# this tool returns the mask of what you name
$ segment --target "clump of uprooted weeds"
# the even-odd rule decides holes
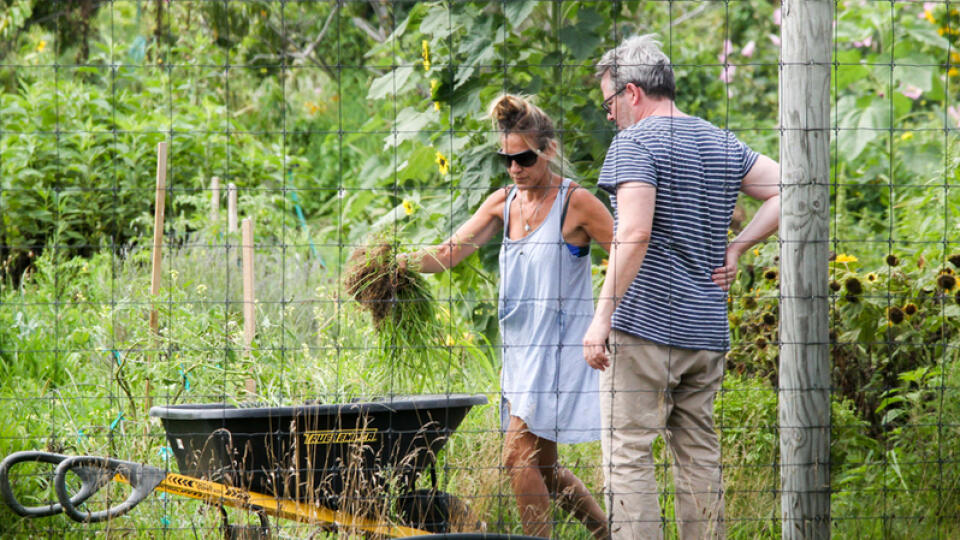
[[[396,329],[396,335],[415,340],[427,338],[434,321],[434,299],[428,284],[420,274],[399,266],[396,260],[396,251],[389,243],[376,242],[370,245],[358,248],[349,259],[345,275],[345,286],[347,291],[362,307],[370,313],[375,327],[379,332]]]

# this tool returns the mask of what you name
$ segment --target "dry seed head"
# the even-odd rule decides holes
[[[953,275],[944,273],[939,276],[937,280],[937,283],[940,288],[946,291],[951,291],[956,285],[956,279]]]
[[[862,293],[863,291],[862,283],[855,277],[849,277],[845,282],[845,286],[847,290],[850,295],[857,295]]]

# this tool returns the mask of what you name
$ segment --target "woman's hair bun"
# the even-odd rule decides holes
[[[498,124],[499,129],[506,131],[514,130],[528,115],[529,104],[524,100],[514,95],[506,94],[497,99],[494,103],[492,108],[491,115]]]

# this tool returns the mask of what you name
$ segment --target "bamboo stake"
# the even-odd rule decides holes
[[[216,223],[218,220],[220,204],[220,179],[215,176],[211,178],[211,195],[210,218],[211,223]]]
[[[243,301],[244,333],[244,353],[249,354],[256,329],[255,312],[254,252],[253,222],[251,218],[247,218],[242,221],[242,241],[241,245],[242,255]],[[246,390],[252,394],[256,393],[256,381],[249,377],[246,381]]]
[[[228,233],[234,233],[238,231],[237,202],[237,189],[234,183],[229,183],[227,187],[228,209]]]

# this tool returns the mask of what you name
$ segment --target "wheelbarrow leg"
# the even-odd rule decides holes
[[[224,507],[221,504],[219,507],[222,518],[222,523],[221,528],[224,535],[224,540],[269,540],[270,536],[270,524],[266,513],[261,510],[256,511],[260,521],[260,526],[231,525],[228,519],[228,515]]]

